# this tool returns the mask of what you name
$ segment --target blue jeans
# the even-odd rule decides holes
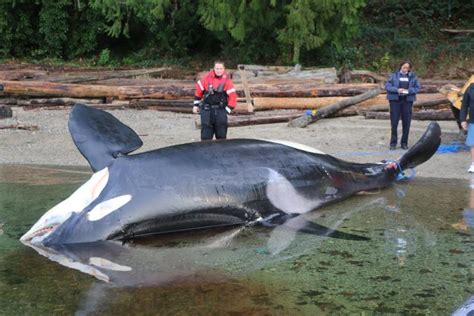
[[[391,131],[391,135],[390,146],[396,146],[398,137],[397,133],[398,123],[401,116],[402,124],[402,132],[401,145],[408,145],[408,138],[412,115],[412,109],[413,101],[400,100],[402,101],[390,101],[390,109]]]

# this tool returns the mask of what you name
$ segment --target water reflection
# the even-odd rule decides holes
[[[283,225],[275,227],[238,227],[231,229],[212,229],[200,231],[159,235],[135,240],[131,243],[109,241],[79,244],[54,245],[49,247],[25,243],[30,247],[49,259],[62,265],[91,275],[100,280],[113,283],[118,286],[160,286],[170,283],[174,283],[191,278],[195,279],[197,274],[203,277],[228,274],[234,271],[255,271],[268,264],[301,255],[318,247],[334,233],[338,236],[360,236],[360,231],[357,235],[345,234],[336,230],[355,214],[369,208],[385,206],[385,198],[370,198],[359,201],[350,211],[341,210],[315,212],[306,217],[300,216],[288,221]],[[299,233],[308,221],[316,222],[321,219],[329,229],[324,234],[319,229],[317,235],[313,234],[303,237]],[[256,254],[263,260],[253,260]],[[364,242],[364,238],[354,242]]]

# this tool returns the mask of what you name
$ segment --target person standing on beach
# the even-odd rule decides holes
[[[194,99],[193,113],[197,114],[200,113],[201,121],[201,140],[211,140],[215,134],[216,139],[226,139],[228,124],[228,119],[227,115],[230,114],[237,104],[237,95],[232,81],[225,71],[224,63],[220,61],[215,61],[213,69],[196,83],[195,100]]]
[[[416,74],[411,71],[413,65],[408,61],[403,61],[400,65],[398,70],[391,74],[385,86],[390,106],[391,133],[390,146],[390,150],[395,150],[397,143],[397,134],[398,124],[401,115],[402,123],[402,128],[401,149],[408,149],[408,138],[412,115],[412,109],[413,103],[416,99],[416,94],[420,91],[420,86]]]
[[[466,90],[464,93],[461,106],[460,115],[460,120],[462,128],[467,131],[467,135],[466,139],[465,144],[470,147],[471,159],[471,164],[468,170],[469,173],[474,173],[474,83],[472,83]],[[466,118],[469,114],[469,119]]]

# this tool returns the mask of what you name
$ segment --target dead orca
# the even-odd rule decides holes
[[[395,181],[402,170],[414,167],[426,161],[436,152],[441,140],[441,129],[437,123],[431,122],[421,139],[394,163],[352,163],[338,159],[307,146],[286,142],[267,141],[254,139],[235,139],[188,143],[131,155],[127,155],[141,146],[142,142],[136,133],[109,113],[78,104],[72,108],[69,120],[69,129],[75,144],[95,172],[92,177],[68,198],[45,213],[20,240],[24,242],[48,245],[92,242],[107,240],[128,240],[149,235],[198,229],[259,223],[272,226],[283,224],[300,231],[350,239],[359,237],[332,230],[304,220],[299,215],[309,212],[330,203],[344,199],[358,192],[386,187]]]

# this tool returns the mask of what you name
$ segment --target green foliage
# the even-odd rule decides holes
[[[48,56],[63,57],[63,48],[66,43],[69,24],[68,23],[68,7],[72,5],[70,0],[42,0],[42,5],[39,14],[39,33],[42,37],[42,50],[47,51]]]
[[[286,6],[287,13],[286,18],[287,22],[285,27],[278,33],[278,40],[283,43],[291,46],[293,51],[292,63],[298,63],[300,58],[300,53],[301,47],[305,47],[307,49],[315,48],[322,45],[322,43],[326,40],[328,33],[324,28],[321,20],[317,19],[316,5],[317,1],[305,0],[295,0]],[[320,2],[323,6],[329,4],[326,2]]]
[[[247,1],[237,0],[222,1],[216,0],[204,0],[199,2],[198,10],[197,11],[200,17],[200,23],[208,30],[212,32],[213,37],[217,39],[220,43],[222,53],[220,57],[225,59],[227,57],[234,58],[238,58],[240,63],[246,60],[252,60],[256,62],[263,60],[270,60],[278,57],[279,53],[279,43],[277,40],[277,30],[281,27],[281,23],[283,16],[282,5],[278,2],[274,0],[251,0]]]
[[[123,1],[109,0],[91,0],[90,4],[92,8],[99,10],[106,19],[109,24],[107,27],[107,34],[112,37],[116,38],[122,35],[129,37],[129,29],[132,18],[146,24],[152,23],[155,20],[162,20],[165,16],[165,11],[171,4],[171,0],[127,0]]]
[[[284,28],[280,30],[278,37],[279,41],[292,46],[293,50],[293,63],[299,63],[301,48],[309,50],[319,47],[326,43],[332,46],[337,50],[341,50],[344,43],[357,33],[358,29],[358,17],[360,9],[364,6],[365,0],[359,0],[348,1],[332,0],[323,1],[313,0],[295,0],[285,7],[287,12],[286,17],[287,22]]]
[[[248,1],[234,0],[227,1],[211,0],[200,1],[199,12],[201,21],[205,27],[214,32],[228,32],[234,40],[246,45],[253,40],[260,45],[259,49],[271,46],[273,53],[276,49],[281,50],[280,55],[286,55],[286,51],[291,51],[291,60],[294,64],[299,62],[302,49],[309,50],[319,47],[328,42],[338,48],[342,47],[342,41],[351,37],[357,30],[357,20],[359,12],[364,4],[364,0],[343,1],[339,0],[329,0],[323,1],[311,0],[278,1],[252,0]]]
[[[28,55],[31,47],[34,46],[36,40],[35,33],[35,17],[37,14],[37,6],[29,4],[33,1],[24,0],[22,1],[6,0],[2,0],[0,3],[0,54],[6,57],[13,56],[23,57]]]
[[[105,49],[104,49],[100,52],[97,64],[100,66],[104,66],[109,64],[111,60],[110,54],[110,50],[107,48]]]
[[[471,54],[474,48],[474,35],[453,35],[439,31],[444,28],[471,29],[474,21],[474,2],[457,0],[410,1],[388,0],[247,0],[58,0],[0,0],[0,58],[27,58],[37,60],[48,58],[52,61],[74,59],[93,64],[114,65],[119,61],[128,65],[152,66],[159,64],[207,64],[206,61],[220,58],[232,65],[239,63],[282,64],[303,63],[307,65],[333,66],[347,68],[366,68],[383,72],[394,69],[401,59],[411,59],[420,75],[433,73],[442,67],[462,63],[468,67],[473,67]]]
[[[354,69],[356,62],[360,57],[360,50],[354,47],[344,46],[338,49],[333,47],[331,51],[334,55],[331,64],[339,68],[350,69]]]
[[[88,6],[87,7],[87,2],[82,5],[76,7],[76,10],[72,10],[69,21],[70,25],[68,35],[67,34],[68,39],[65,45],[65,54],[68,59],[75,58],[82,58],[97,51],[99,47],[99,41],[104,39],[100,38],[106,31],[106,26],[103,18],[99,12]]]
[[[392,69],[391,62],[391,58],[389,53],[385,51],[384,55],[377,60],[372,63],[373,68],[378,72],[390,72]]]
[[[354,44],[361,47],[362,57],[358,63],[358,67],[365,67],[369,68],[376,66],[380,63],[379,58],[389,51],[391,58],[391,70],[395,69],[398,63],[404,59],[410,59],[414,64],[417,71],[420,75],[429,75],[439,70],[443,63],[449,64],[457,59],[461,59],[469,55],[468,50],[473,48],[474,40],[473,36],[464,37],[460,36],[455,37],[440,30],[444,28],[465,29],[472,29],[474,14],[474,2],[457,0],[409,1],[387,0],[368,0],[361,19],[361,32],[359,37],[355,39]]]

